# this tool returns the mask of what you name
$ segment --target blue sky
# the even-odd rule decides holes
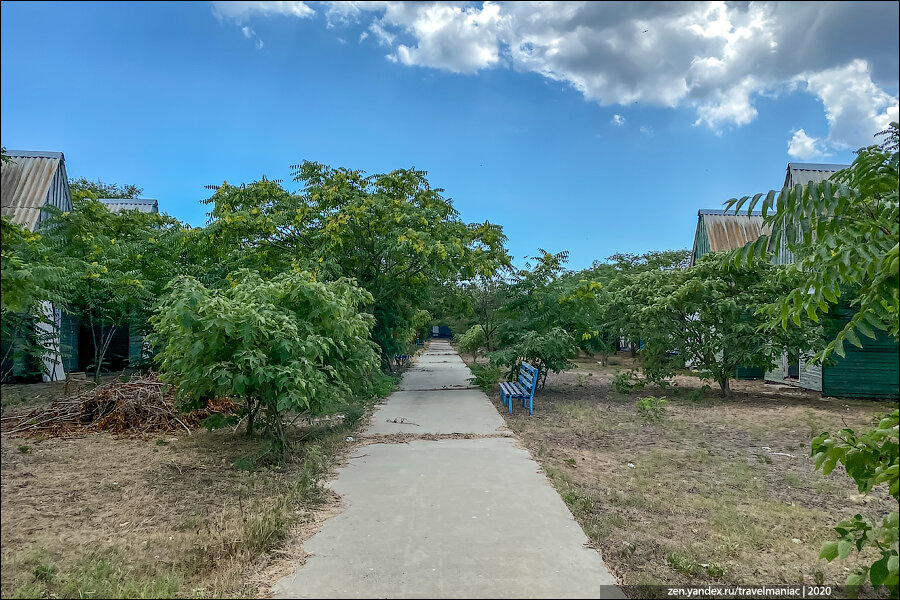
[[[781,186],[787,161],[850,163],[855,148],[870,143],[877,128],[897,117],[898,74],[897,3],[759,5],[737,8],[711,3],[656,5],[601,3],[543,6],[484,3],[440,4],[272,2],[155,4],[150,3],[2,3],[1,142],[8,149],[64,151],[70,176],[137,185],[160,202],[160,209],[195,226],[205,224],[204,185],[282,177],[292,190],[289,165],[305,159],[375,172],[414,166],[428,171],[431,185],[443,188],[467,222],[489,220],[503,225],[517,260],[540,248],[571,251],[570,266],[577,269],[615,253],[691,246],[698,208],[716,208],[729,198]]]

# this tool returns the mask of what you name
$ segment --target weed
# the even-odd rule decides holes
[[[754,455],[756,458],[758,463],[765,464],[772,464],[772,460],[770,456],[765,454],[760,454],[758,453]]]
[[[576,490],[574,487],[570,486],[562,495],[563,499],[569,507],[575,517],[578,518],[590,513],[594,507],[594,501],[591,497]]]
[[[17,449],[19,453],[25,454],[29,453],[31,450],[30,446],[24,445],[19,445]]]
[[[648,396],[637,401],[636,406],[637,412],[645,421],[652,422],[656,422],[660,421],[665,417],[667,402],[666,397],[660,397]]]
[[[378,399],[386,397],[395,389],[399,381],[399,377],[389,375],[379,371],[374,374],[372,378],[367,383],[365,391],[370,398]]]
[[[718,579],[722,578],[725,574],[725,567],[718,563],[709,563],[700,565],[702,566],[708,576],[714,579]]]
[[[248,458],[242,457],[238,457],[233,461],[233,466],[236,470],[243,471],[252,471],[254,468],[254,464],[253,460]]]
[[[158,446],[164,446],[169,444],[170,443],[166,440],[161,438],[157,439],[156,438],[155,444]]]
[[[36,582],[43,582],[48,583],[52,581],[56,572],[56,567],[51,563],[40,563],[32,569],[32,573]]]

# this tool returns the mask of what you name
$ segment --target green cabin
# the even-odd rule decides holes
[[[876,332],[876,340],[861,335],[862,349],[849,344],[844,344],[845,358],[835,356],[823,365],[808,364],[809,354],[800,349],[783,356],[774,370],[761,373],[761,369],[739,368],[734,377],[741,379],[761,379],[822,392],[826,396],[891,399],[900,398],[900,344],[884,332]],[[722,210],[700,210],[691,257],[692,265],[707,253],[734,249],[756,239],[763,233],[762,216],[757,214],[726,215]],[[835,164],[788,163],[784,186],[790,187],[815,181],[819,183],[849,165]],[[832,338],[845,326],[853,312],[848,305],[839,305],[824,322],[826,336]],[[791,264],[795,258],[787,248],[781,247],[774,258],[775,264]]]

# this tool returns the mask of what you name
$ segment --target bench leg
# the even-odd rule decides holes
[[[513,412],[513,402],[514,398],[513,396],[509,396],[509,401],[508,405],[509,413],[511,416]]]
[[[529,399],[529,415],[532,415],[533,413],[533,397],[532,395]]]

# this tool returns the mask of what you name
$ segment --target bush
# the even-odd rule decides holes
[[[636,404],[637,412],[643,419],[649,422],[658,422],[664,418],[666,411],[667,402],[666,397],[658,397],[650,396],[638,400]]]
[[[616,391],[621,394],[629,394],[635,387],[631,371],[620,371],[612,379],[612,385]]]
[[[477,360],[477,354],[479,349],[486,346],[486,340],[482,326],[477,324],[468,329],[464,334],[458,337],[458,346],[464,351],[472,354],[473,358]]]
[[[501,377],[502,370],[501,366],[490,363],[480,364],[470,364],[470,369],[474,376],[469,380],[482,389],[486,394],[490,394]]]
[[[214,396],[228,397],[243,404],[249,434],[253,433],[257,417],[269,432],[279,454],[286,450],[285,413],[326,414],[362,390],[368,374],[375,370],[378,362],[369,335],[373,317],[357,310],[360,303],[370,301],[372,296],[346,279],[322,284],[309,273],[286,273],[266,282],[253,272],[243,271],[233,274],[234,284],[222,290],[208,288],[192,277],[179,277],[168,285],[168,295],[161,300],[151,321],[156,329],[151,341],[160,349],[158,356],[163,380],[175,386],[178,399],[185,408],[202,408]]]

